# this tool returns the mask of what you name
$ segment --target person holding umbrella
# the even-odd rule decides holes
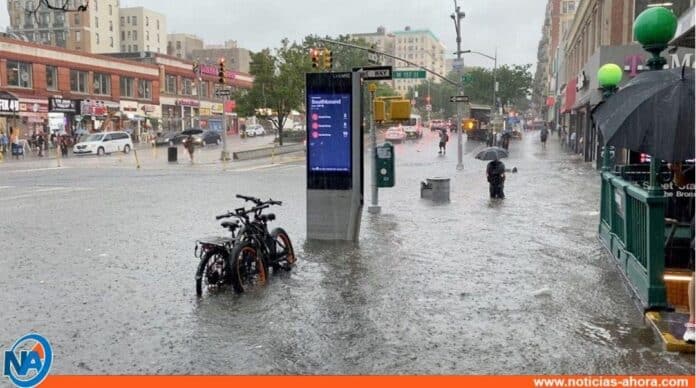
[[[504,190],[504,185],[506,177],[506,168],[504,163],[499,160],[508,157],[507,151],[498,147],[491,147],[483,150],[477,154],[476,158],[480,160],[489,161],[486,171],[487,181],[489,182],[490,198],[493,199],[505,199]]]
[[[449,137],[445,129],[441,130],[439,135],[440,139],[439,144],[439,150],[438,154],[442,155],[446,154],[446,147],[448,140],[449,142]]]

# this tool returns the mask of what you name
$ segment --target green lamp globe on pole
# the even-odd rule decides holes
[[[653,58],[648,61],[648,65],[651,70],[661,70],[666,63],[666,60],[660,56],[660,53],[666,49],[668,44],[673,38],[676,32],[678,22],[677,18],[672,11],[662,7],[651,7],[641,13],[634,22],[634,36],[637,41],[640,42],[644,49],[652,54]]]
[[[605,90],[605,98],[609,97],[613,92],[615,92],[623,77],[623,69],[615,64],[612,63],[603,65],[599,70],[597,76],[600,87]]]

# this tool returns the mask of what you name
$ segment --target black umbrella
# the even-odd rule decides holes
[[[476,160],[477,159],[485,161],[489,161],[502,159],[508,157],[508,152],[502,148],[496,147],[492,147],[481,150],[476,156]]]
[[[608,145],[645,153],[662,160],[670,162],[694,159],[694,70],[685,68],[675,69],[643,72],[629,82],[619,91],[597,107],[593,113],[594,122],[601,131]]]

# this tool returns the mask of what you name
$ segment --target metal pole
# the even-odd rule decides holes
[[[225,113],[225,104],[227,100],[227,96],[224,96],[222,100],[223,100],[223,116],[222,128],[223,134],[222,132],[223,149],[221,153],[221,161],[225,162],[230,160],[230,154],[228,150],[227,135],[227,125]]]
[[[457,103],[457,120],[456,127],[458,130],[458,159],[457,170],[464,170],[463,161],[463,138],[462,115],[461,104]],[[455,13],[453,16],[455,23],[457,38],[456,37],[457,45],[457,54],[458,62],[461,62],[462,58],[461,43],[461,20],[464,16],[460,11],[460,9],[457,5],[455,0]],[[462,66],[458,66],[457,71],[457,84],[459,87],[459,95],[464,95],[464,89],[462,79]]]
[[[197,73],[198,87],[198,91],[197,91],[199,107],[198,105],[198,127],[201,128],[201,99],[202,87],[201,66],[199,61],[198,63]]]
[[[493,91],[493,101],[492,110],[497,116],[497,88],[498,90],[497,81],[497,47],[495,51],[494,63],[494,67],[493,76],[494,80]]]
[[[374,106],[375,93],[373,90],[377,87],[374,83],[370,85],[370,97],[369,102],[370,106],[369,110],[369,122],[371,135],[372,147],[371,155],[372,161],[372,203],[368,210],[369,214],[378,214],[382,211],[379,205],[379,190],[377,186],[377,169],[376,165],[377,161],[377,143],[375,119]]]

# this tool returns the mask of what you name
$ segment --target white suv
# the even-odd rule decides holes
[[[130,136],[125,132],[107,132],[92,134],[83,141],[75,145],[72,152],[77,155],[88,154],[96,154],[100,156],[106,154],[110,154],[116,152],[123,152],[127,155],[133,147],[133,146]]]

